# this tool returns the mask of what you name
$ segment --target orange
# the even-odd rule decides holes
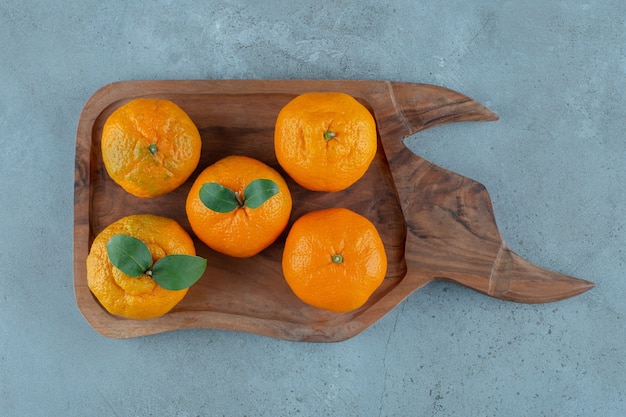
[[[104,165],[110,177],[126,191],[138,197],[156,197],[174,190],[187,180],[199,163],[201,147],[201,139],[198,129],[188,115],[177,105],[169,100],[152,98],[139,98],[131,101],[115,110],[108,118],[103,126],[101,147]]]
[[[377,133],[375,120],[369,111],[353,97],[344,93],[334,92],[313,92],[299,95],[282,108],[278,115],[275,125],[274,140],[276,157],[283,168],[296,182],[308,189],[316,191],[339,191],[351,186],[364,175],[376,154],[377,146]]]
[[[345,312],[355,310],[364,304],[383,281],[387,268],[387,259],[383,243],[374,225],[366,218],[346,208],[329,208],[310,212],[297,219],[290,230],[286,240],[282,260],[283,273],[287,283],[298,298],[310,305],[335,312]]]
[[[113,266],[109,259],[106,246],[112,236],[119,234],[125,234],[141,240],[148,246],[154,262],[167,255],[178,254],[195,255],[195,248],[191,237],[175,220],[164,217],[146,214],[138,214],[122,218],[103,229],[94,239],[86,262],[88,286],[103,307],[111,314],[131,319],[150,319],[164,315],[183,299],[189,289],[173,291],[165,289],[157,284],[152,277],[145,274],[137,278],[129,276]]]
[[[232,155],[222,159],[204,169],[195,180],[189,192],[186,202],[186,210],[188,219],[193,231],[201,241],[216,251],[235,257],[241,258],[254,256],[273,243],[284,230],[289,220],[292,206],[292,198],[286,182],[278,172],[261,161],[246,156]],[[210,185],[216,188],[223,187],[222,191],[226,193],[232,204],[229,209],[221,212],[207,206],[201,199],[201,191]],[[269,180],[275,184],[275,193],[264,201],[257,207],[250,207],[248,203],[254,196],[245,194],[250,184],[258,180]]]

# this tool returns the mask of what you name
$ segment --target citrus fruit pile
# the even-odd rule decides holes
[[[102,230],[93,241],[87,260],[87,277],[89,288],[105,309],[111,314],[132,319],[147,319],[159,317],[171,311],[185,296],[189,288],[203,276],[207,261],[197,256],[192,238],[175,220],[149,214],[138,214],[122,218]],[[287,234],[282,256],[282,269],[285,280],[295,295],[306,304],[334,312],[347,312],[361,307],[381,284],[387,270],[387,260],[383,243],[374,225],[366,218],[346,208],[331,208],[312,211],[295,220]],[[292,211],[292,197],[286,181],[278,171],[261,161],[244,155],[231,155],[207,166],[194,178],[185,203],[186,215],[194,235],[211,249],[234,258],[244,258],[256,255],[274,243],[288,226]],[[377,133],[375,121],[369,111],[353,97],[343,93],[315,93],[300,94],[282,108],[277,117],[274,132],[274,149],[279,166],[300,186],[316,192],[338,192],[351,186],[365,174],[377,151]],[[187,181],[199,165],[202,140],[194,122],[178,105],[166,99],[140,98],[126,103],[111,114],[103,127],[101,145],[103,163],[110,178],[127,192],[139,198],[153,198],[171,192]]]

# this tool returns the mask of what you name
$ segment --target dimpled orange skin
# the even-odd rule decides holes
[[[193,231],[199,239],[212,249],[230,256],[241,258],[254,256],[272,244],[286,227],[291,213],[292,199],[287,183],[277,171],[260,161],[246,156],[232,155],[222,159],[204,169],[196,179],[189,192],[186,203],[187,216]],[[229,213],[215,212],[204,205],[199,196],[200,189],[204,183],[216,182],[242,195],[247,185],[257,179],[268,179],[273,181],[279,186],[279,192],[267,200],[259,208],[240,207]]]
[[[175,220],[163,217],[146,214],[126,216],[111,224],[96,236],[92,244],[87,260],[87,279],[89,288],[106,310],[113,315],[134,319],[149,319],[159,317],[167,313],[181,301],[187,293],[188,289],[173,291],[161,287],[149,276],[145,274],[137,278],[128,276],[114,266],[109,260],[106,246],[110,238],[117,234],[125,234],[142,240],[149,248],[154,262],[167,255],[174,254],[196,255],[196,251],[191,237]]]
[[[351,311],[361,307],[381,284],[387,272],[387,259],[383,243],[374,225],[366,218],[350,210],[343,208],[329,208],[315,211],[305,214],[294,223],[287,237],[282,258],[283,273],[287,283],[298,298],[310,305],[338,313]],[[338,255],[342,258],[340,263],[333,262],[333,257]]]
[[[138,197],[148,198],[160,196],[174,190],[185,182],[199,164],[202,142],[198,129],[186,113],[177,105],[169,100],[149,98],[135,99],[115,110],[108,118],[103,127],[101,147],[104,165],[110,177],[126,191]],[[154,153],[150,151],[151,144],[157,148]]]
[[[278,161],[285,171],[298,183],[309,190],[330,192],[343,190],[358,181],[366,172],[376,153],[377,147],[377,133],[375,120],[369,111],[353,97],[344,93],[332,92],[314,92],[299,95],[282,108],[276,120],[274,138],[275,151]],[[331,131],[334,137],[326,141],[324,134]]]

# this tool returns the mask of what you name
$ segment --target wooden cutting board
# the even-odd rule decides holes
[[[499,299],[529,303],[552,302],[579,294],[593,287],[593,283],[545,270],[526,261],[511,251],[502,240],[497,228],[489,195],[482,184],[432,164],[406,148],[401,140],[422,130],[447,123],[466,121],[496,121],[497,116],[481,104],[455,91],[433,85],[376,81],[249,80],[191,80],[187,81],[133,81],[114,83],[101,88],[88,100],[80,116],[77,131],[75,171],[74,276],[75,295],[79,309],[94,329],[107,337],[129,338],[179,329],[208,328],[247,332],[288,340],[326,342],[345,340],[366,329],[416,290],[433,280],[450,280]],[[124,319],[107,314],[87,287],[85,262],[93,238],[107,225],[128,214],[150,213],[174,218],[193,236],[185,214],[185,198],[197,174],[208,165],[230,154],[242,154],[256,158],[279,170],[287,180],[294,200],[290,224],[305,212],[328,207],[347,207],[369,218],[376,225],[385,245],[390,266],[384,282],[363,307],[353,312],[338,314],[310,307],[297,299],[285,282],[281,270],[282,249],[287,231],[268,249],[251,259],[234,259],[213,251],[195,238],[197,253],[208,260],[208,269],[179,305],[163,317],[144,321]],[[311,91],[339,91],[352,95],[368,108],[377,120],[380,150],[364,177],[344,192],[324,193],[307,191],[290,179],[276,162],[273,146],[274,121],[281,108],[296,95]],[[137,97],[156,97],[171,99],[187,112],[199,129],[203,140],[202,156],[197,170],[183,186],[171,193],[154,199],[141,199],[128,194],[109,178],[103,165],[100,147],[102,125],[116,108]]]

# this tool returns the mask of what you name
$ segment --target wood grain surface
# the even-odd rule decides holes
[[[455,91],[431,85],[377,81],[249,80],[191,80],[187,81],[130,81],[111,84],[99,89],[85,104],[77,128],[75,173],[74,286],[78,307],[94,329],[107,337],[127,338],[180,329],[207,328],[247,332],[293,341],[333,342],[348,339],[369,327],[413,292],[433,280],[450,280],[499,299],[529,303],[556,301],[579,294],[593,287],[593,283],[546,270],[529,263],[511,251],[502,240],[496,225],[489,195],[482,184],[437,166],[416,155],[403,145],[402,139],[425,129],[452,122],[497,120],[497,116],[481,104]],[[208,259],[208,267],[202,278],[191,288],[183,301],[164,317],[144,321],[119,318],[108,314],[91,294],[87,285],[85,261],[93,238],[110,223],[128,214],[151,213],[174,218],[193,236],[185,214],[185,198],[197,174],[208,165],[231,153],[255,157],[280,171],[288,182],[294,201],[290,223],[308,211],[330,207],[347,207],[369,218],[376,226],[384,242],[389,261],[389,268],[383,284],[363,307],[353,312],[338,314],[311,307],[298,300],[285,283],[281,269],[282,248],[287,231],[269,248],[253,258],[236,259],[216,253],[194,238],[198,254]],[[289,178],[276,162],[273,146],[274,121],[281,108],[296,95],[309,91],[340,91],[354,96],[371,111],[376,120],[379,133],[379,147],[377,155],[364,177],[348,189],[333,194],[307,191]],[[101,130],[106,118],[119,106],[136,97],[157,97],[170,99],[186,111],[199,128],[204,143],[198,169],[184,185],[169,194],[152,199],[137,198],[125,192],[109,178],[103,165],[100,147]]]

